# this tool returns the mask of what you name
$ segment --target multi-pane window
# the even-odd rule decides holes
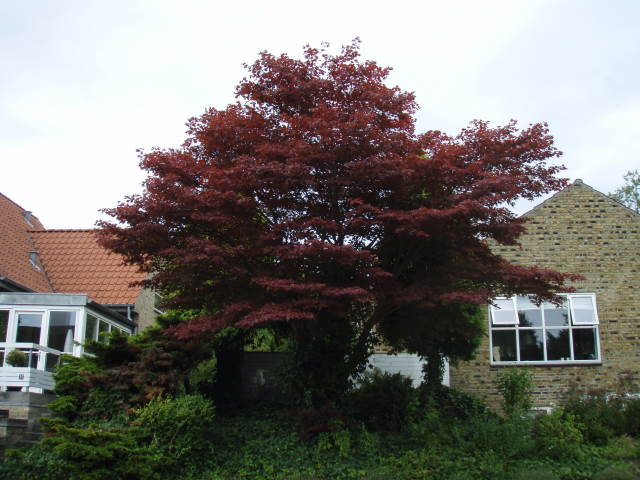
[[[495,299],[490,307],[491,337],[491,363],[554,362],[587,362],[600,360],[598,333],[598,318],[594,294],[568,294],[562,296],[563,300],[559,305],[545,302],[537,306],[529,297],[525,296]]]
[[[76,311],[50,311],[49,324],[48,347],[68,353],[72,353],[74,344],[74,339],[76,323]]]
[[[91,340],[103,342],[108,340],[108,335],[113,329],[117,329],[128,335],[128,333],[122,329],[111,325],[111,324],[91,314],[87,314],[87,322],[85,332],[85,341]]]
[[[18,313],[16,342],[36,343],[40,343],[42,321],[43,315],[42,313]]]

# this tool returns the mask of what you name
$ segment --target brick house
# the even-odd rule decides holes
[[[99,246],[93,230],[46,230],[37,218],[0,193],[0,391],[17,391],[43,393],[53,388],[52,372],[62,352],[81,356],[83,349],[82,344],[88,339],[98,339],[101,333],[115,329],[129,333],[154,322],[154,294],[131,284],[145,277],[136,267],[124,265],[120,256],[112,253]],[[6,356],[14,349],[25,353],[26,361],[24,365],[11,365]]]
[[[500,404],[500,396],[494,384],[497,374],[507,366],[529,366],[534,378],[534,399],[537,406],[555,406],[565,398],[569,389],[613,389],[623,381],[640,388],[640,215],[577,179],[574,183],[525,214],[528,219],[527,232],[520,238],[520,246],[496,246],[495,251],[515,264],[530,265],[583,275],[584,279],[574,283],[575,293],[565,295],[563,305],[544,304],[537,307],[527,297],[497,298],[487,310],[487,329],[475,360],[452,366],[450,371],[451,385],[484,398],[494,407]]]

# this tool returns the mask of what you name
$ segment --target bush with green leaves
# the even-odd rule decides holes
[[[545,469],[538,469],[534,470],[523,471],[518,473],[514,476],[514,480],[560,480],[560,477],[556,473],[551,470]]]
[[[419,402],[418,395],[412,384],[411,379],[400,374],[383,373],[377,368],[363,375],[357,388],[352,391],[347,398],[346,402],[348,410],[353,419],[363,422],[367,429],[371,431],[400,431],[414,418]]]
[[[26,354],[22,350],[16,349],[12,349],[6,356],[6,363],[12,366],[17,367],[27,367],[28,358]]]
[[[95,357],[85,356],[80,358],[69,355],[63,355],[54,375],[55,381],[55,391],[58,397],[48,405],[50,409],[55,415],[69,420],[86,419],[102,419],[109,418],[117,413],[121,407],[122,399],[120,392],[101,388],[102,380],[105,374],[104,370],[98,366]]]
[[[498,389],[503,397],[505,413],[510,416],[521,415],[529,410],[532,406],[532,399],[533,385],[532,374],[528,369],[520,367],[513,367],[502,371],[498,375],[495,382]]]
[[[624,399],[624,416],[625,420],[624,425],[624,431],[623,433],[637,437],[640,436],[640,398],[636,397]]]
[[[5,462],[0,463],[0,477],[16,480],[31,480],[35,478],[42,480],[153,480],[161,478],[162,458],[141,441],[143,433],[138,429],[126,426],[115,428],[111,425],[97,423],[84,426],[74,426],[61,419],[49,419],[43,418],[42,422],[47,434],[39,444],[22,451],[15,450],[7,452]]]
[[[484,415],[457,422],[449,426],[445,432],[447,436],[440,442],[449,441],[454,446],[468,452],[480,453],[490,451],[494,452],[502,458],[526,458],[535,452],[535,444],[532,434],[532,423],[529,418],[513,417],[504,419],[496,415]]]
[[[582,433],[583,425],[579,422],[573,414],[565,412],[562,409],[558,408],[547,414],[542,414],[536,417],[533,430],[538,451],[544,455],[554,458],[575,457],[578,453],[583,442],[583,437]]]
[[[110,334],[108,343],[90,342],[85,347],[91,355],[80,358],[64,355],[54,375],[56,383],[55,392],[59,397],[49,406],[55,414],[68,420],[95,419],[105,420],[146,404],[151,399],[159,395],[173,395],[195,391],[210,395],[216,371],[216,362],[209,345],[204,342],[199,345],[180,342],[163,335],[159,329],[149,329],[140,334],[125,336],[116,330]]]
[[[185,395],[174,398],[168,397],[156,397],[143,407],[136,411],[136,423],[142,427],[151,438],[149,446],[176,461],[181,460],[196,452],[203,450],[206,436],[211,429],[214,416],[214,407],[212,402],[200,395]]]
[[[214,410],[212,402],[198,395],[187,395],[175,398],[158,397],[136,411],[133,417],[119,416],[106,421],[89,421],[72,423],[63,419],[41,419],[46,435],[39,445],[25,451],[9,454],[11,472],[24,472],[25,476],[14,476],[15,479],[40,478],[44,480],[142,480],[157,479],[189,470],[194,471],[201,470],[201,466],[194,461],[192,466],[185,467],[185,462],[195,459],[193,454],[206,452],[209,444],[205,437],[211,433]],[[4,472],[0,465],[0,478]]]
[[[611,394],[604,391],[595,391],[584,394],[578,391],[573,391],[564,405],[564,411],[573,415],[581,422],[585,439],[590,443],[597,445],[605,445],[615,436],[623,435],[640,436],[640,398],[625,395]]]
[[[433,389],[426,389],[420,386],[419,389],[421,400],[424,403],[428,398],[432,398],[435,408],[446,418],[466,419],[478,416],[482,416],[488,412],[488,406],[484,401],[464,391],[442,385],[442,386],[434,391]]]
[[[433,416],[430,420],[434,435],[413,439],[410,428],[399,432],[370,432],[362,427],[337,421],[335,415],[328,423],[332,429],[304,441],[300,440],[297,420],[290,412],[250,409],[227,417],[216,416],[211,427],[196,444],[202,451],[192,451],[177,461],[164,451],[160,440],[152,447],[153,436],[147,427],[137,422],[131,427],[103,423],[83,426],[80,432],[65,432],[65,443],[81,446],[68,449],[84,454],[77,459],[54,452],[49,443],[26,449],[23,454],[0,462],[0,477],[15,480],[67,480],[67,471],[74,472],[73,480],[92,477],[79,475],[80,465],[91,473],[93,469],[101,470],[106,458],[119,451],[110,480],[157,478],[164,480],[291,480],[296,478],[310,480],[387,480],[495,480],[532,479],[593,480],[596,474],[613,466],[633,471],[633,462],[638,462],[640,441],[630,437],[615,440],[605,447],[582,445],[575,456],[549,457],[548,452],[535,446],[532,427],[537,420],[526,416],[509,418],[488,414],[462,420]],[[148,470],[129,472],[126,466],[120,461]],[[157,428],[165,428],[168,436],[173,427],[160,423]],[[131,455],[118,449],[126,446]],[[158,407],[157,413],[168,411]]]
[[[208,398],[214,398],[214,394],[216,386],[217,360],[215,353],[212,353],[210,357],[203,360],[192,368],[188,375],[188,383],[191,391],[194,393],[200,394]]]
[[[640,477],[629,470],[618,467],[610,467],[599,472],[594,475],[592,480],[638,480]]]
[[[5,452],[4,458],[0,463],[0,478],[15,480],[62,480],[66,479],[67,467],[66,462],[57,454],[51,451],[51,447],[38,443],[27,448],[15,449],[10,449]]]

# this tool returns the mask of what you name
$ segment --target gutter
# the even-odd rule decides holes
[[[10,292],[11,291],[16,291],[30,293],[36,293],[35,291],[21,284],[16,282],[5,276],[0,276],[0,287],[8,288]]]

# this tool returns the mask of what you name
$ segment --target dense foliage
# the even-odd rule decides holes
[[[513,415],[502,417],[488,410],[480,400],[450,388],[413,388],[408,380],[397,375],[374,373],[346,397],[345,406],[302,411],[249,409],[230,415],[214,417],[212,402],[196,394],[158,397],[126,415],[93,422],[54,420],[46,421],[48,435],[39,445],[10,453],[0,465],[0,477],[18,480],[106,479],[115,480],[181,479],[192,480],[380,480],[384,479],[411,480],[625,480],[637,478],[640,446],[634,412],[640,400],[629,397],[577,397],[548,416]],[[615,416],[616,434],[591,442],[592,422],[609,422]]]
[[[39,444],[29,449],[8,452],[4,464],[0,465],[0,477],[5,478],[8,471],[15,478],[90,480],[146,480],[163,478],[184,471],[184,462],[194,462],[203,451],[208,451],[206,437],[211,433],[214,416],[213,402],[203,395],[211,395],[211,383],[215,374],[215,359],[208,350],[203,351],[161,335],[159,329],[149,329],[145,333],[127,337],[117,331],[105,337],[106,343],[93,342],[85,346],[90,354],[80,358],[65,356],[55,373],[57,399],[48,405],[57,418],[41,418],[41,423],[46,435]]]
[[[148,172],[144,194],[132,196],[108,211],[115,221],[102,223],[102,243],[153,274],[145,284],[168,294],[167,307],[197,309],[203,313],[171,330],[180,339],[201,338],[233,324],[244,329],[285,323],[296,344],[301,376],[312,390],[332,399],[348,389],[350,376],[362,369],[377,333],[389,344],[429,357],[469,358],[480,332],[473,309],[497,294],[527,293],[549,298],[572,276],[533,267],[514,266],[491,252],[487,240],[514,245],[525,226],[506,206],[521,198],[530,199],[566,185],[555,176],[561,168],[546,163],[559,155],[545,124],[535,124],[519,131],[514,121],[496,128],[477,120],[455,137],[436,131],[415,133],[415,95],[385,84],[390,70],[360,59],[357,40],[336,55],[307,46],[301,59],[262,53],[235,90],[239,101],[222,110],[212,109],[188,122],[188,137],[182,147],[142,154],[141,167]]]
[[[588,442],[598,445],[605,445],[614,437],[625,435],[640,437],[640,397],[601,391],[594,391],[586,395],[574,391],[564,406],[566,412],[573,415],[584,425],[583,434]]]
[[[203,343],[194,344],[179,342],[161,334],[159,329],[150,329],[141,334],[126,336],[116,331],[110,335],[107,343],[91,342],[85,347],[90,354],[81,358],[65,356],[55,374],[57,399],[49,405],[51,410],[57,415],[68,420],[101,418],[106,419],[135,407],[139,407],[158,395],[178,393],[205,383],[206,379],[199,379],[198,374],[211,358],[211,351]],[[214,376],[215,370],[207,374]]]

